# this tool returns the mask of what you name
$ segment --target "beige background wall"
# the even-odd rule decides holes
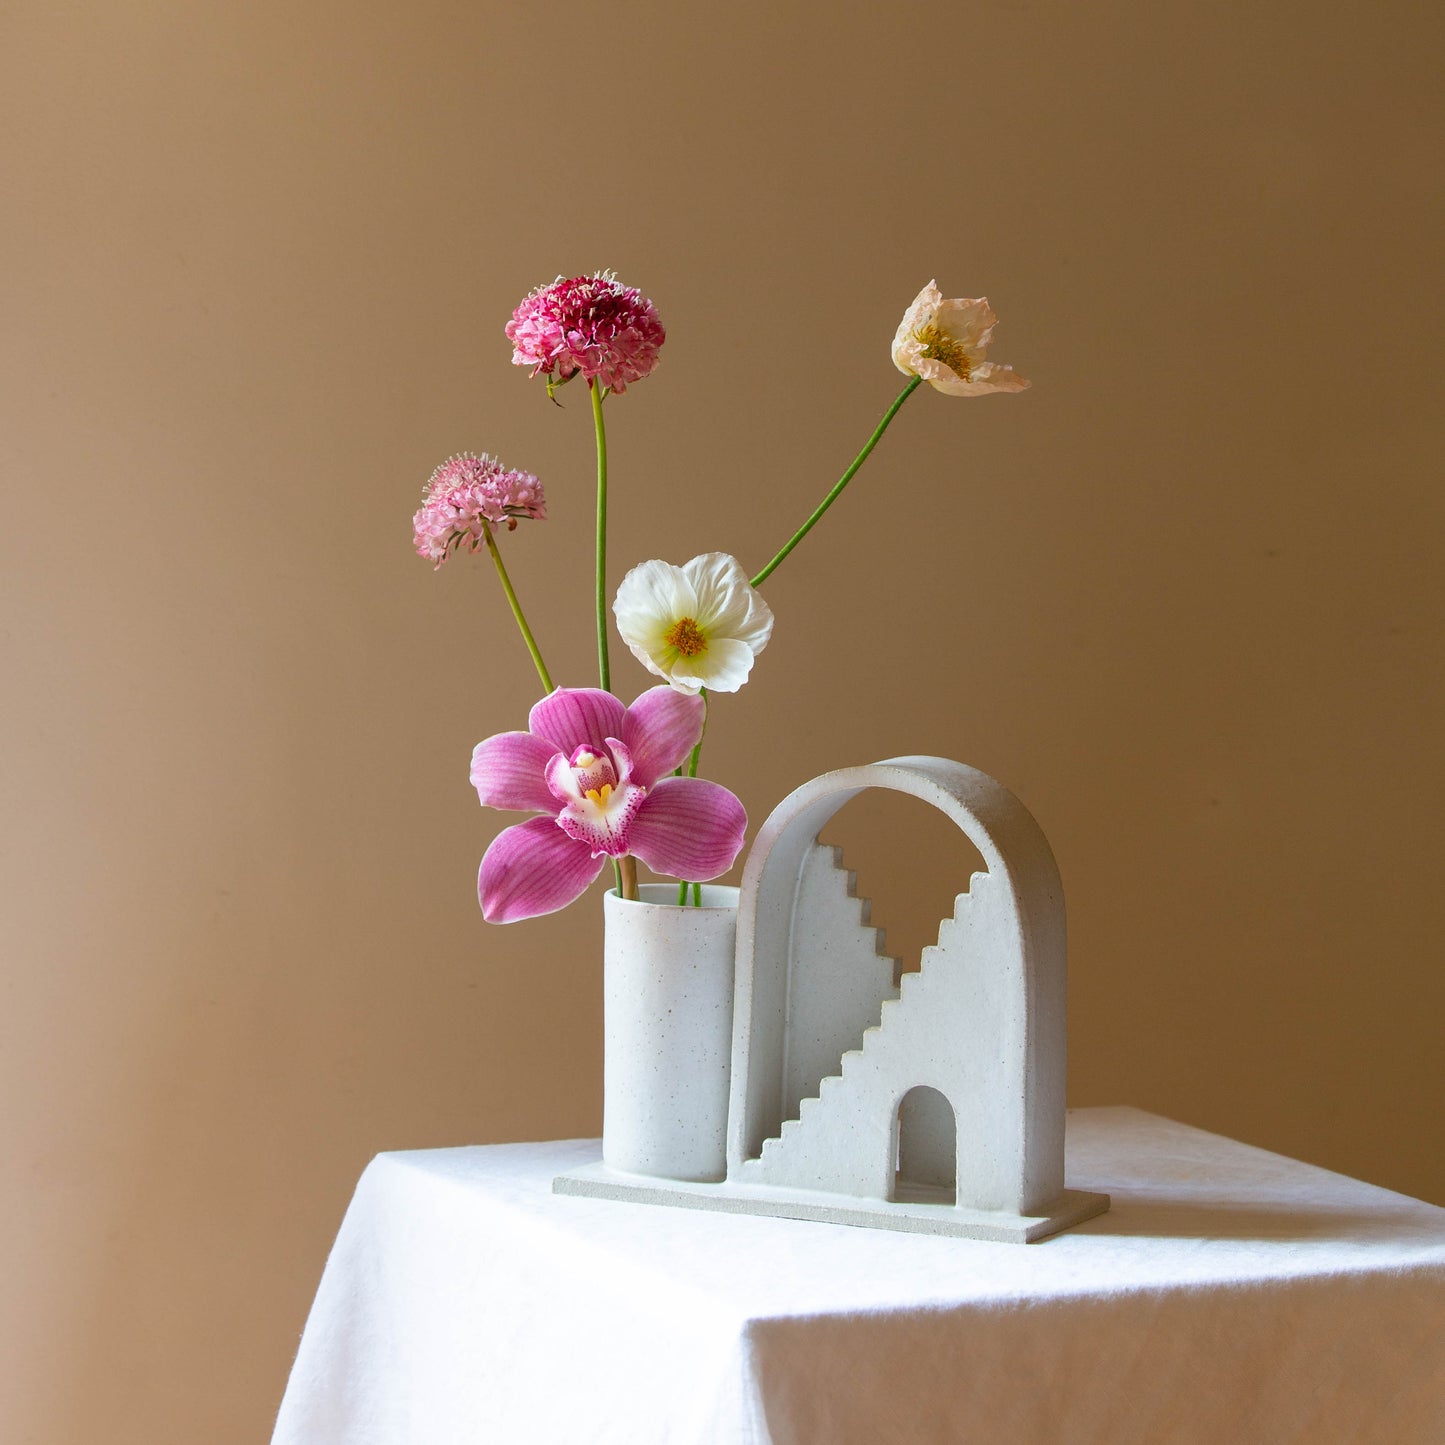
[[[777,636],[746,692],[718,704],[705,764],[761,817],[813,773],[902,751],[936,751],[982,765],[1021,794],[1053,840],[1071,900],[1071,1101],[1135,1104],[1445,1203],[1441,1131],[1441,584],[1438,7],[1421,3],[796,5],[233,4],[13,0],[0,7],[3,323],[0,1088],[4,1301],[0,1324],[0,1436],[10,1443],[264,1440],[324,1257],[356,1176],[375,1150],[591,1134],[600,1127],[599,907],[501,930],[482,924],[472,889],[477,858],[502,819],[479,811],[465,778],[472,743],[521,722],[536,685],[484,563],[430,569],[409,552],[409,517],[431,466],[456,448],[489,449],[544,476],[554,519],[506,541],[555,673],[588,683],[591,435],[581,394],[558,410],[511,365],[500,327],[525,291],[559,273],[611,266],[654,297],[670,333],[661,370],[612,407],[614,568],[720,547],[758,566],[837,475],[898,387],[886,350],[904,305],[935,274],[947,295],[988,293],[1004,319],[996,354],[1036,380],[1029,395],[972,402],[917,395],[838,510],[769,584]],[[883,922],[917,948],[963,862],[934,820],[898,804],[860,806],[842,829]],[[623,655],[615,680],[628,696],[647,680]]]

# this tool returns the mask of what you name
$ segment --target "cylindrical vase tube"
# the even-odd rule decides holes
[[[738,889],[704,884],[699,907],[677,905],[677,884],[644,884],[638,900],[623,899],[611,890],[604,897],[604,1028],[605,1034],[603,1156],[609,1167],[628,1172],[678,1180],[714,1182],[725,1178]]]

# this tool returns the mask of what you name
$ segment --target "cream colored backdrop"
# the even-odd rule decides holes
[[[0,1322],[0,1436],[10,1443],[264,1440],[326,1251],[356,1177],[375,1150],[593,1134],[600,1127],[599,905],[503,930],[483,925],[473,895],[476,861],[497,827],[466,784],[471,745],[522,722],[537,687],[483,559],[431,570],[410,552],[409,518],[431,466],[457,448],[489,449],[545,478],[553,517],[504,543],[558,678],[588,684],[592,445],[580,389],[556,409],[510,360],[501,328],[519,297],[553,275],[609,266],[653,296],[670,333],[660,371],[611,405],[613,581],[634,561],[723,548],[759,566],[842,470],[898,388],[887,343],[920,285],[991,297],[1003,320],[995,355],[1035,379],[1027,396],[973,402],[916,395],[841,505],[768,585],[777,635],[744,693],[717,702],[704,770],[740,791],[756,825],[789,788],[828,768],[916,750],[978,764],[1021,794],[1054,843],[1071,901],[1071,1101],[1134,1104],[1442,1202],[1441,586],[1438,7],[1422,3],[801,5],[242,4],[12,0],[1,7],[3,167],[3,959],[0,963],[4,1314]],[[844,829],[880,920],[916,949],[966,866],[931,817],[861,803]],[[614,680],[628,697],[648,680],[619,648]]]

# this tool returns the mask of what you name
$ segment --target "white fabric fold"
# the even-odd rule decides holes
[[[1239,1441],[1423,1445],[1445,1439],[1445,1210],[1132,1109],[1089,1109],[1069,1115],[1068,1184],[1113,1195],[1109,1214],[1038,1245],[998,1244],[552,1195],[551,1177],[599,1157],[595,1140],[381,1154],[364,1172],[327,1264],[280,1412],[272,1445],[609,1445],[753,1445],[903,1445],[979,1441],[1012,1445],[1208,1445]]]

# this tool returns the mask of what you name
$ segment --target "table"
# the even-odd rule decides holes
[[[272,1445],[606,1445],[732,1445],[929,1445],[935,1441],[1004,1445],[1332,1445],[1436,1445],[1445,1440],[1445,1210],[1131,1108],[1074,1110],[1068,1117],[1068,1184],[1113,1195],[1111,1212],[1040,1244],[1001,1244],[553,1195],[551,1177],[600,1156],[597,1140],[380,1154],[363,1173],[326,1267],[281,1407]]]

